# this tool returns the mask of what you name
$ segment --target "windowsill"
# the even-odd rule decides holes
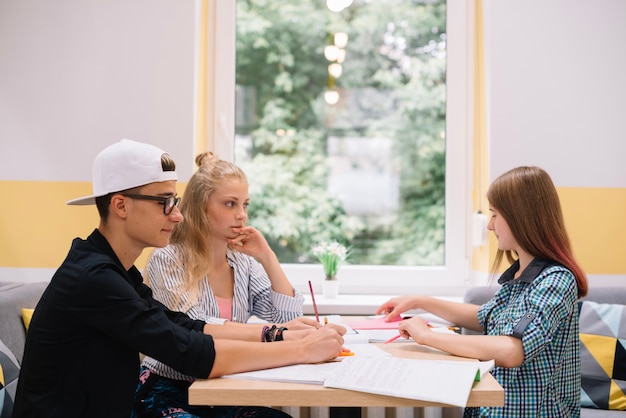
[[[322,295],[315,294],[315,299],[318,310],[318,314],[323,315],[374,315],[378,307],[391,298],[391,296],[387,295],[339,295],[335,298],[326,298]],[[306,315],[314,315],[312,300],[310,295],[304,294],[305,301],[303,307],[303,313]],[[462,302],[462,297],[440,297],[442,299],[459,302]],[[409,311],[409,313],[421,313],[421,310]]]

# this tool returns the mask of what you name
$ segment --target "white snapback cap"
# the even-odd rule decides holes
[[[95,204],[95,198],[114,192],[118,192],[152,183],[173,180],[177,180],[177,175],[175,171],[162,171],[161,156],[167,153],[156,146],[127,139],[123,139],[118,142],[109,146],[99,153],[93,164],[92,176],[93,194],[65,202],[69,205],[88,205]]]

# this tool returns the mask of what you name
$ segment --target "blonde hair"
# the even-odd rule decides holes
[[[212,152],[208,151],[198,155],[195,160],[198,169],[192,176],[186,187],[180,203],[180,210],[184,217],[184,221],[175,226],[170,242],[178,247],[182,263],[185,269],[184,290],[190,290],[187,305],[197,299],[198,282],[205,276],[211,267],[212,261],[211,245],[213,237],[207,212],[208,203],[211,196],[220,185],[227,181],[237,179],[247,183],[247,177],[243,171],[233,163],[222,159]]]

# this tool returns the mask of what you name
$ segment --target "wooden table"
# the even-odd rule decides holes
[[[347,390],[328,388],[319,385],[266,381],[217,378],[196,380],[189,388],[189,404],[196,405],[283,406],[328,406],[351,407],[413,407],[436,406],[448,407],[452,405]],[[504,390],[488,372],[479,382],[475,382],[468,399],[467,406],[504,406]],[[470,361],[474,360],[452,356],[438,350],[412,343],[397,343],[395,344],[377,344],[380,348],[390,352],[395,356],[407,358]]]

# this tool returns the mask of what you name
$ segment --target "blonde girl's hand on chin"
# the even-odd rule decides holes
[[[233,233],[238,234],[235,238],[229,239],[227,241],[231,248],[235,250],[258,259],[259,259],[268,254],[273,252],[262,234],[252,226],[245,226],[238,228],[233,228]]]
[[[233,234],[238,234],[233,238],[226,241],[234,251],[240,252],[256,259],[262,266],[270,280],[272,289],[276,292],[291,297],[295,297],[295,291],[284,272],[278,258],[265,239],[261,232],[250,226],[232,227]]]

